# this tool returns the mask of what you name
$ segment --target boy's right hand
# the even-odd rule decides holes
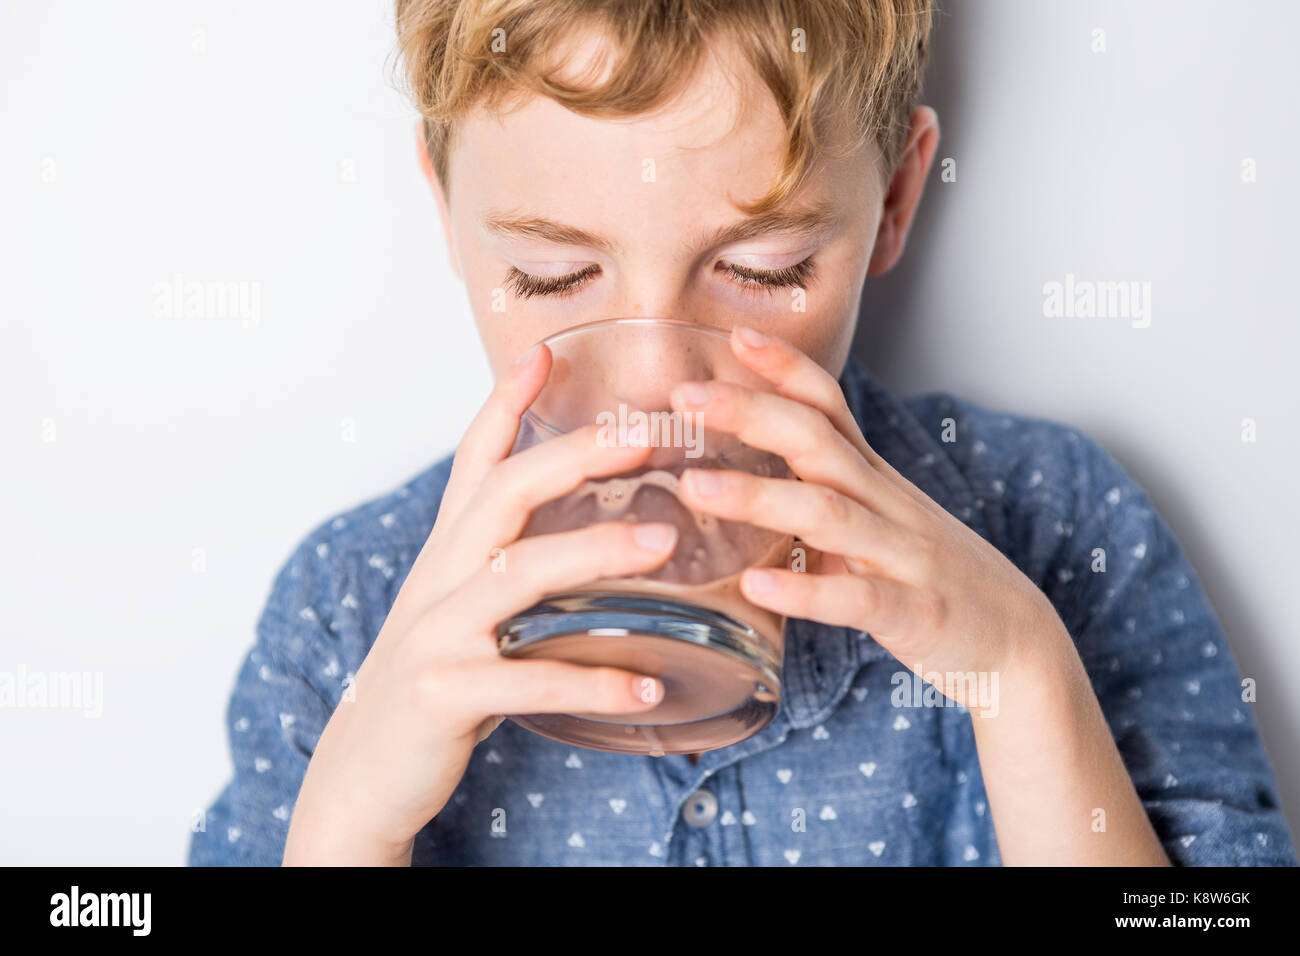
[[[499,655],[494,630],[498,622],[531,606],[549,593],[613,576],[648,572],[669,558],[677,539],[672,525],[610,521],[576,531],[518,539],[534,507],[573,491],[588,479],[635,469],[649,457],[650,447],[598,445],[595,424],[510,456],[521,417],[546,382],[552,361],[548,348],[536,346],[500,379],[459,445],[434,527],[410,571],[344,702],[335,709],[317,744],[298,795],[285,848],[284,864],[409,864],[414,837],[445,805],[464,773],[474,746],[511,713],[585,712],[619,714],[651,710],[662,700],[661,682],[629,671],[548,661],[507,660]]]

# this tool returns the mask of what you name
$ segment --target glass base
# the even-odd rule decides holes
[[[586,713],[507,715],[510,720],[539,735],[589,749],[651,755],[703,752],[737,743],[762,729],[778,711],[780,696],[780,658],[757,631],[720,612],[658,596],[615,592],[585,592],[556,595],[499,625],[496,632],[501,655],[521,659],[553,659],[590,666],[613,666],[656,677],[665,685],[665,699],[651,711],[625,715],[590,714]]]

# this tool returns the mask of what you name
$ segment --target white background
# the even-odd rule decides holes
[[[387,1],[6,3],[0,18],[0,670],[103,672],[104,715],[0,709],[0,863],[182,863],[193,813],[210,803],[230,774],[223,723],[226,700],[273,576],[299,539],[327,517],[395,487],[451,450],[491,382],[461,288],[449,270],[433,201],[415,163],[412,110],[393,86],[394,41]],[[957,182],[932,179],[907,258],[893,275],[868,285],[857,351],[895,391],[949,390],[993,407],[1066,421],[1096,436],[1148,490],[1186,548],[1223,622],[1244,674],[1259,678],[1258,713],[1293,825],[1300,820],[1300,730],[1297,547],[1294,275],[1300,146],[1297,5],[1278,2],[950,2],[938,26],[927,98],[942,114],[941,156],[957,160]],[[1152,283],[1152,321],[1044,318],[1042,286],[1065,278]],[[155,316],[156,287],[176,278],[207,283],[237,282],[260,297],[256,321]],[[1257,420],[1258,442],[1241,442],[1241,420]],[[1257,182],[1242,183],[1244,159],[1256,161]],[[1093,53],[1094,28],[1105,29],[1106,52]]]

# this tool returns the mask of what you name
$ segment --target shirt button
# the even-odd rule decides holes
[[[718,802],[716,798],[709,790],[699,789],[690,795],[683,807],[682,812],[683,819],[690,825],[701,828],[708,826],[716,818],[718,807]]]

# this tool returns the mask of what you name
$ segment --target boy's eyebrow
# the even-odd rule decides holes
[[[512,215],[492,212],[484,217],[483,224],[491,231],[507,237],[512,236],[538,239],[554,243],[595,248],[607,252],[616,251],[617,246],[607,240],[584,230],[541,217]]]
[[[772,233],[790,233],[804,235],[815,233],[834,223],[836,218],[830,203],[819,203],[804,207],[775,209],[720,228],[702,238],[697,247],[707,248],[758,237]],[[620,251],[617,243],[579,228],[542,217],[517,215],[492,211],[483,218],[484,227],[500,235],[532,238],[555,243],[593,248],[608,252]]]
[[[819,232],[834,223],[837,219],[830,203],[821,202],[810,206],[775,209],[720,228],[699,244],[702,249],[758,237],[772,233],[807,235]]]

